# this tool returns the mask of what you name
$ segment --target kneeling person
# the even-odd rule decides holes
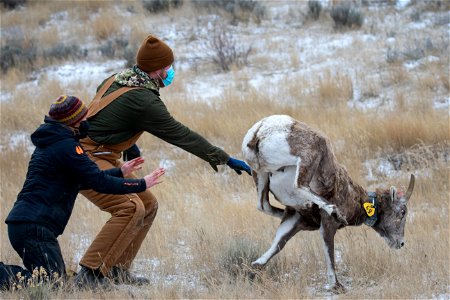
[[[56,272],[59,276],[66,277],[65,265],[57,237],[63,233],[73,210],[75,200],[80,189],[92,189],[101,193],[116,194],[139,193],[161,182],[159,178],[165,173],[164,169],[160,168],[140,179],[131,179],[125,178],[140,168],[144,161],[141,157],[127,162],[118,168],[101,171],[93,161],[88,157],[78,140],[87,136],[88,125],[86,118],[88,110],[85,104],[78,97],[64,95],[59,97],[50,107],[49,116],[45,116],[44,122],[31,136],[31,140],[36,147],[31,157],[25,182],[6,220],[9,238],[12,246],[21,258],[25,267],[31,272],[36,268],[44,267],[51,277]]]

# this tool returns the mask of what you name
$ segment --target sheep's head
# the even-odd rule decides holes
[[[379,194],[379,204],[378,202],[379,209],[378,222],[373,227],[385,240],[391,248],[399,249],[404,246],[404,231],[407,213],[407,205],[413,191],[415,182],[415,178],[412,174],[406,194],[392,186],[389,190]]]

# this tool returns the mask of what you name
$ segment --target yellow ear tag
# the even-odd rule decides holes
[[[363,204],[364,208],[365,209],[368,216],[371,217],[373,216],[375,212],[375,208],[373,204],[368,202],[367,202]]]

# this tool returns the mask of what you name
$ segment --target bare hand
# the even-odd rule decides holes
[[[144,162],[145,161],[143,157],[138,157],[134,159],[129,161],[128,161],[121,166],[121,170],[124,178],[130,175],[135,171],[139,170],[143,167],[141,166]]]
[[[152,187],[153,186],[162,182],[163,181],[159,181],[159,178],[165,174],[165,169],[163,168],[158,168],[148,175],[144,176],[145,181],[146,183],[147,189]]]

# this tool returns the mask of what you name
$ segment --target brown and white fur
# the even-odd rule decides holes
[[[251,265],[258,267],[263,266],[284,247],[288,240],[300,230],[319,230],[323,238],[329,288],[336,292],[341,292],[345,290],[336,278],[334,254],[334,237],[337,230],[348,225],[353,226],[362,224],[367,216],[362,204],[368,200],[367,192],[359,185],[353,182],[344,167],[337,162],[331,148],[329,140],[322,134],[312,129],[305,124],[285,115],[274,115],[262,119],[251,127],[243,139],[242,150],[246,162],[251,166],[258,197],[258,209],[270,215],[282,219],[270,248]],[[377,190],[378,212],[378,220],[372,228],[384,238],[390,247],[398,249],[404,245],[404,228],[406,219],[407,203],[414,187],[414,176],[411,174],[411,181],[406,195],[392,187],[385,191]],[[273,194],[276,200],[285,206],[285,210],[272,206],[269,201],[269,191]]]

